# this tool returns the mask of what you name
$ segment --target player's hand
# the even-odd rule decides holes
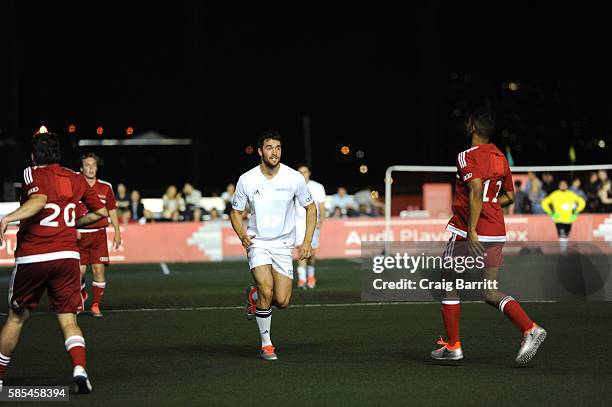
[[[556,214],[556,213],[552,215],[552,219],[555,223],[556,222],[560,219],[560,214]]]
[[[578,214],[577,213],[573,213],[570,218],[570,220],[572,223],[576,221],[578,216]]]
[[[80,240],[82,236],[80,232],[77,230],[76,232],[76,236],[77,240]]]
[[[305,260],[311,257],[312,255],[312,248],[311,244],[305,243],[300,246],[299,256],[299,260]]]
[[[3,217],[0,221],[0,244],[4,239],[4,235],[8,227],[8,222],[6,217]]]
[[[246,249],[252,245],[252,243],[251,239],[255,238],[255,235],[244,235],[246,236],[241,239],[242,245],[245,249]]]
[[[468,250],[473,256],[480,257],[484,255],[485,251],[483,245],[479,241],[477,233],[468,231],[466,239],[468,246]]]
[[[122,239],[120,234],[116,233],[115,232],[113,243],[113,250],[119,250],[120,247],[122,243]]]

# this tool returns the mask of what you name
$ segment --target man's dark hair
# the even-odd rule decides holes
[[[44,132],[44,133],[37,132],[33,135],[31,144],[35,165],[45,165],[57,163],[60,163],[61,159],[61,154],[59,138],[55,133]]]
[[[282,139],[279,133],[275,131],[271,130],[268,130],[263,132],[260,136],[258,140],[258,148],[262,148],[265,141],[265,140],[272,139],[278,141],[282,143]]]
[[[91,158],[92,158],[96,160],[96,163],[98,167],[99,167],[103,166],[103,162],[99,156],[92,152],[87,152],[89,153],[82,154],[80,157],[80,163],[82,168],[83,161],[86,159]]]
[[[516,180],[514,183],[515,187],[520,188],[521,188],[522,184],[523,183],[519,180]]]
[[[492,109],[485,107],[479,107],[474,110],[470,116],[472,120],[477,132],[481,135],[485,137],[489,138],[491,137],[496,125],[496,117],[495,113]]]

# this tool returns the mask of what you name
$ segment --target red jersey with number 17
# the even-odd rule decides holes
[[[83,201],[92,210],[98,210],[104,206],[93,189],[89,187],[84,177],[69,169],[64,168],[57,164],[51,164],[44,166],[29,167],[24,170],[24,183],[22,191],[21,204],[25,203],[32,194],[43,194],[47,196],[47,202],[42,210],[35,215],[20,222],[20,226],[17,235],[17,247],[15,253],[15,264],[23,264],[70,258],[79,259],[76,235],[76,206],[79,201]]]
[[[507,161],[503,153],[493,144],[479,144],[458,154],[456,165],[457,169],[455,192],[452,207],[454,214],[447,226],[447,230],[463,237],[467,236],[469,216],[469,193],[468,182],[472,179],[481,178],[483,183],[483,202],[482,209],[476,229],[480,241],[506,241],[506,232],[502,208],[497,200],[501,191],[513,192],[513,184],[511,172]]]

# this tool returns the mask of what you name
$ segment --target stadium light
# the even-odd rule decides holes
[[[517,91],[520,87],[519,83],[511,81],[510,83],[509,81],[508,88],[509,90],[515,92],[513,91]]]
[[[603,149],[606,147],[606,143],[605,140],[601,139],[597,142],[597,146]]]
[[[74,124],[70,124],[68,127],[68,132],[70,133],[74,133],[76,130],[76,126]]]
[[[371,198],[374,199],[378,199],[379,197],[379,191],[375,190],[371,191]]]
[[[103,127],[101,126],[99,126],[98,128],[97,126],[96,133],[99,135],[103,135],[104,131]]]
[[[365,174],[368,172],[368,169],[367,165],[361,165],[359,168],[360,173]]]
[[[126,128],[125,134],[128,136],[129,136],[133,135],[134,129],[130,126]]]
[[[44,133],[48,133],[48,128],[47,130],[46,126],[42,125],[39,128],[38,133],[42,134]]]
[[[347,145],[341,147],[340,152],[344,155],[346,155],[350,153],[350,149]]]

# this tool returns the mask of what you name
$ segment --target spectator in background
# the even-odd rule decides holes
[[[380,216],[384,214],[384,204],[381,202],[373,198],[371,189],[368,185],[364,187],[354,195],[354,199],[359,207],[359,213],[361,217],[362,210],[361,206],[364,205],[366,209],[368,216]]]
[[[346,217],[343,213],[341,209],[342,208],[335,206],[331,212],[330,218],[342,218]]]
[[[608,176],[607,171],[603,170],[598,170],[598,177],[600,182],[598,189],[598,197],[601,203],[601,212],[607,213],[612,212],[612,184]]]
[[[129,211],[131,216],[130,217],[134,222],[145,223],[151,219],[152,215],[149,211],[145,209],[142,203],[140,194],[138,190],[133,190],[130,195]]]
[[[587,204],[587,211],[591,213],[598,213],[601,208],[601,204],[598,192],[599,192],[599,178],[597,172],[590,172],[589,180],[585,187],[586,198]]]
[[[202,197],[202,193],[198,190],[194,188],[190,183],[185,183],[183,189],[183,193],[185,204],[185,209],[182,214],[185,221],[202,221],[202,209],[200,203]]]
[[[129,209],[124,209],[121,213],[121,215],[119,219],[120,223],[125,225],[129,223],[132,223],[136,222],[132,219],[131,212]]]
[[[226,191],[221,194],[221,198],[223,199],[225,203],[225,207],[224,214],[229,215],[229,214],[231,210],[231,201],[234,195],[235,191],[235,186],[232,182],[226,186]]]
[[[180,216],[181,212],[185,211],[185,203],[182,197],[177,191],[176,185],[169,185],[163,197],[163,210],[162,215],[164,220],[176,222],[180,220]]]
[[[221,215],[217,209],[213,207],[211,210],[209,215],[210,217],[209,221],[221,221],[222,219]]]
[[[117,202],[117,214],[119,218],[121,218],[122,212],[128,209],[129,205],[129,199],[126,186],[122,183],[117,184],[116,204]]]
[[[537,214],[541,214],[545,213],[541,206],[541,201],[544,199],[545,195],[544,191],[542,189],[542,184],[533,171],[527,173],[528,179],[525,186],[525,190],[531,203],[532,213]]]
[[[544,196],[546,196],[553,192],[556,188],[554,184],[554,177],[551,173],[547,172],[542,174],[542,182],[541,186],[543,193],[544,191]]]
[[[581,185],[581,181],[579,177],[574,177],[574,178],[569,189],[569,190],[573,192],[579,196],[584,200],[586,201],[587,197],[586,193],[582,190]]]
[[[362,204],[359,204],[358,212],[356,216],[359,217],[369,217],[373,216],[371,207],[366,204]]]
[[[337,193],[333,195],[331,203],[331,208],[340,208],[342,214],[345,214],[350,217],[355,215],[357,210],[358,210],[358,206],[353,197],[349,196],[347,192],[346,188],[341,186],[337,189]]]
[[[515,194],[514,211],[515,214],[527,214],[532,213],[531,203],[529,199],[528,195],[522,188],[522,183],[520,180],[516,180],[514,183]]]

